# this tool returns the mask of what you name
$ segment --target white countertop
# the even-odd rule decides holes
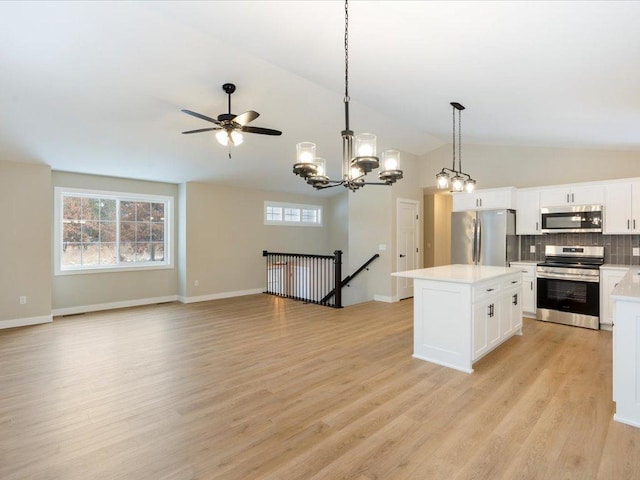
[[[629,271],[618,284],[614,289],[611,296],[614,300],[623,300],[639,302],[640,304],[640,267],[636,266],[628,267]]]
[[[626,271],[630,268],[632,268],[628,265],[612,264],[604,264],[600,266],[600,269]]]
[[[442,266],[422,269],[391,273],[393,276],[417,279],[442,281],[448,282],[472,284],[516,273],[521,273],[519,269],[505,267],[454,264]]]

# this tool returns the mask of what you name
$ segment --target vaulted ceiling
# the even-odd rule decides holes
[[[170,182],[201,181],[310,193],[310,189],[291,173],[296,143],[305,140],[317,142],[319,155],[327,159],[333,176],[338,175],[343,121],[344,65],[344,3],[321,1],[108,2],[0,2],[0,160],[47,163],[54,169]],[[464,143],[640,150],[640,2],[592,1],[544,2],[352,1],[349,6],[349,65],[352,129],[377,133],[380,151],[393,147],[419,156],[451,141],[451,100],[467,106],[462,116]],[[183,136],[182,131],[211,126],[179,111],[184,107],[213,117],[227,110],[227,99],[220,86],[227,81],[238,85],[232,100],[234,114],[253,109],[262,115],[251,124],[284,131],[281,137],[245,135],[245,142],[232,150],[232,160],[210,132]]]

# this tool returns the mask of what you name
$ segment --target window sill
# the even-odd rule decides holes
[[[157,270],[168,270],[174,268],[173,264],[164,264],[160,265],[152,265],[118,266],[109,267],[103,266],[92,268],[64,269],[56,269],[54,275],[58,276],[90,274],[109,273],[120,273],[136,271]]]

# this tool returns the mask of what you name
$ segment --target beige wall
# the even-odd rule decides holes
[[[326,254],[331,253],[327,227],[305,227],[264,225],[263,217],[264,201],[268,200],[281,202],[323,205],[323,211],[327,210],[327,200],[315,195],[297,195],[266,191],[245,189],[211,184],[191,182],[185,185],[186,209],[186,243],[183,247],[186,261],[186,271],[184,277],[183,295],[187,301],[195,299],[238,292],[258,291],[266,287],[265,261],[262,251]]]
[[[508,186],[521,187],[528,187],[634,177],[640,177],[640,152],[630,152],[610,150],[594,150],[559,148],[476,145],[463,145],[463,170],[475,178],[479,189]],[[444,166],[451,167],[451,145],[445,145],[420,157],[420,186],[426,188],[435,188],[435,175]]]
[[[48,166],[0,161],[0,203],[3,226],[0,238],[0,250],[4,255],[0,272],[0,327],[21,323],[35,323],[27,319],[51,318],[51,172]],[[27,296],[27,304],[20,305],[19,296]]]
[[[88,175],[54,171],[52,177],[54,187],[62,187],[83,188],[108,191],[170,196],[174,198],[172,233],[174,244],[174,268],[110,273],[90,273],[53,276],[53,311],[63,312],[84,311],[86,306],[125,303],[134,303],[147,299],[167,300],[178,295],[177,237],[178,185],[101,176]],[[49,203],[53,205],[53,197],[51,193]]]
[[[439,194],[429,193],[424,196],[425,212],[424,236],[425,240],[424,244],[425,256],[425,267],[431,267],[450,264],[451,217],[452,205],[452,197],[450,194],[440,193]]]

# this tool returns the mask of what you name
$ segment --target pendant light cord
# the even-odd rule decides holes
[[[462,172],[461,161],[461,109],[458,113],[458,161],[460,172]]]
[[[345,112],[345,131],[349,131],[349,103],[350,99],[348,91],[348,0],[345,0],[345,25],[344,42],[345,64],[345,92],[344,96]]]
[[[456,110],[454,106],[452,105],[453,116],[452,121],[453,128],[452,129],[453,134],[452,135],[453,141],[452,139],[453,159],[453,165],[452,169],[455,173],[456,169],[456,148],[455,127],[455,112]]]

